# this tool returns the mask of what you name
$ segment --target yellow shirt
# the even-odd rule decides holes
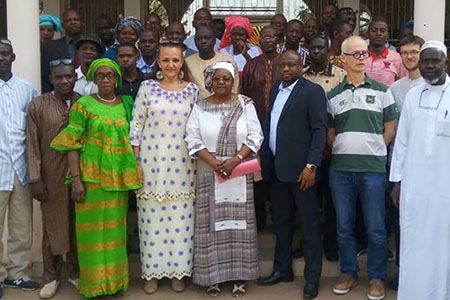
[[[216,52],[214,57],[208,60],[201,59],[198,53],[192,55],[186,58],[186,62],[189,69],[192,77],[192,81],[199,87],[200,91],[200,98],[204,99],[212,94],[206,89],[205,84],[204,70],[210,65],[220,61],[229,61],[234,65],[235,69],[233,89],[233,92],[237,94],[239,86],[239,74],[237,65],[234,60],[230,57],[220,52]]]

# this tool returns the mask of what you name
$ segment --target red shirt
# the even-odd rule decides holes
[[[366,72],[367,75],[374,80],[384,84],[389,87],[397,80],[407,75],[407,72],[402,63],[401,56],[396,52],[390,50],[386,47],[383,53],[379,57],[374,53],[369,52],[370,56],[367,61]]]

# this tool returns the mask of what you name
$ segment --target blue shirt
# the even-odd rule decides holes
[[[298,79],[293,83],[287,87],[283,87],[283,82],[281,82],[278,88],[279,90],[278,94],[275,100],[271,111],[270,128],[269,143],[269,147],[273,154],[276,155],[276,145],[277,129],[280,116],[287,101],[294,87],[298,83]]]
[[[189,48],[195,51],[196,52],[198,52],[198,49],[195,42],[195,37],[194,35],[185,39],[184,44]],[[219,49],[220,42],[221,41],[216,38],[215,40],[214,50],[215,52],[219,52],[218,47]]]
[[[148,74],[153,72],[155,70],[156,66],[156,60],[150,65],[147,64],[141,56],[136,63],[137,68],[144,74]]]
[[[37,92],[30,83],[13,75],[7,82],[0,79],[0,173],[0,191],[13,191],[14,175],[17,174],[21,184],[24,185],[28,183],[27,176],[26,151],[26,121],[28,105],[31,100],[37,96]]]

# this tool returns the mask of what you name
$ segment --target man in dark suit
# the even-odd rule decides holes
[[[61,59],[72,59],[76,62],[76,43],[81,37],[83,29],[83,24],[81,16],[79,12],[72,9],[70,9],[63,13],[62,26],[65,32],[65,36],[59,39],[47,43],[42,50],[41,59],[41,83],[42,93],[48,92],[53,90],[53,87],[49,80],[50,70],[49,62],[54,60]]]
[[[264,141],[261,151],[262,173],[264,179],[270,182],[273,227],[276,235],[276,243],[273,273],[268,277],[259,279],[260,285],[272,285],[280,282],[293,280],[292,263],[292,241],[294,212],[296,207],[299,216],[303,234],[303,246],[306,265],[304,272],[306,283],[303,293],[304,299],[314,299],[318,294],[318,287],[322,266],[322,251],[316,189],[316,171],[320,165],[326,140],[327,120],[326,98],[323,89],[319,86],[301,77],[302,71],[301,57],[296,51],[288,50],[282,54],[280,61],[281,84],[273,87],[270,94],[270,108],[263,127],[264,131]]]

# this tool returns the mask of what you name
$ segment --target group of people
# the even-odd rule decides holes
[[[187,38],[183,23],[172,22],[162,34],[161,19],[152,13],[142,21],[132,17],[124,18],[116,26],[106,15],[97,19],[97,35],[83,35],[83,20],[76,10],[67,10],[60,19],[47,15],[41,16],[42,96],[29,83],[12,74],[11,67],[15,59],[12,42],[0,38],[0,129],[0,173],[0,231],[8,208],[8,266],[0,265],[0,300],[5,286],[35,291],[40,286],[23,273],[30,262],[32,199],[40,200],[43,228],[42,248],[44,272],[40,298],[52,298],[58,291],[65,257],[69,281],[86,298],[108,295],[121,296],[129,284],[127,245],[127,214],[129,203],[136,199],[141,269],[145,293],[156,293],[159,279],[170,278],[173,291],[183,292],[187,276],[213,296],[219,296],[225,282],[231,282],[233,298],[246,295],[246,282],[254,280],[264,286],[293,280],[292,259],[297,255],[292,248],[294,217],[299,219],[302,235],[299,251],[305,258],[303,298],[312,299],[318,296],[323,252],[329,261],[340,261],[341,275],[332,290],[337,295],[347,294],[357,283],[358,271],[357,254],[367,247],[368,299],[376,300],[385,298],[389,232],[396,232],[396,258],[399,265],[399,290],[398,299],[448,299],[448,253],[450,249],[448,202],[445,190],[446,150],[450,133],[448,84],[446,46],[439,41],[424,41],[410,31],[401,37],[398,49],[388,43],[389,24],[382,16],[374,16],[368,30],[368,41],[352,34],[357,20],[354,10],[329,4],[323,8],[322,25],[315,18],[304,23],[277,15],[261,30],[258,45],[250,44],[253,32],[249,19],[233,15],[224,19],[224,31],[204,7],[194,14],[195,35]],[[272,275],[258,279],[257,229],[263,228],[269,200],[276,242]],[[232,174],[258,159],[262,177],[249,171],[239,177]],[[53,33],[64,28],[65,37],[53,41]],[[321,231],[319,204],[324,210],[324,225]]]

